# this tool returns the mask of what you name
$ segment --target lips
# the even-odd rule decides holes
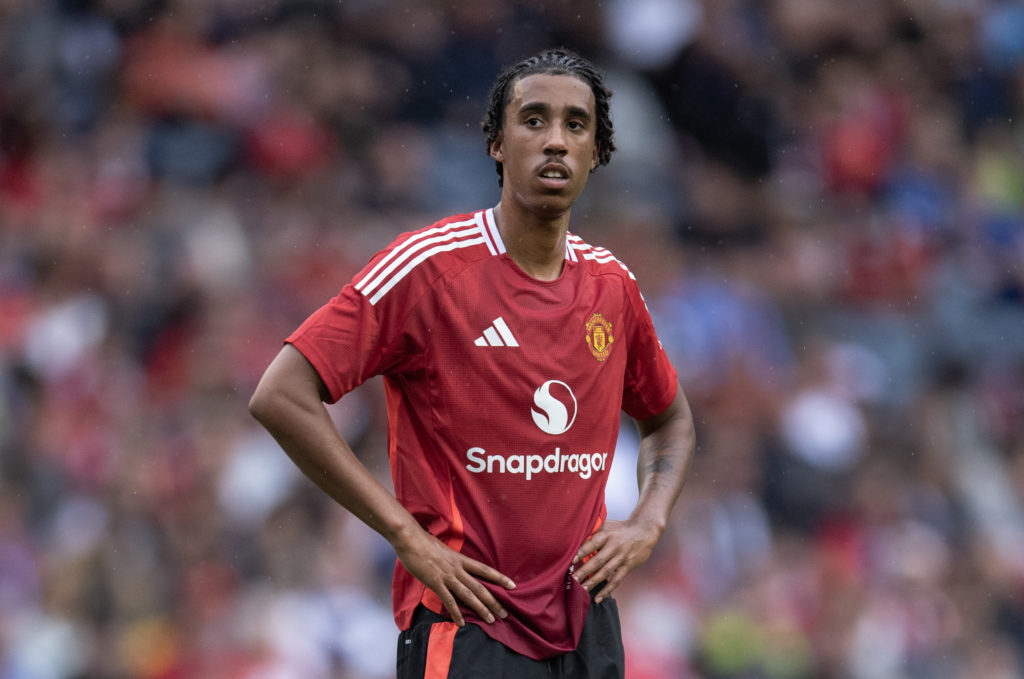
[[[562,189],[568,184],[571,173],[567,167],[559,163],[548,163],[541,168],[538,175],[541,182],[547,189]]]
[[[539,174],[542,178],[549,179],[568,179],[570,175],[570,171],[566,166],[559,163],[548,163],[541,168]]]

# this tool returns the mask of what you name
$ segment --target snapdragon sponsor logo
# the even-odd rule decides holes
[[[607,467],[608,453],[563,453],[557,446],[553,453],[545,455],[539,454],[515,454],[511,455],[489,454],[484,448],[473,447],[466,450],[467,470],[473,473],[524,475],[528,482],[535,474],[576,473],[583,479],[589,479],[593,473],[604,471]]]
[[[568,431],[575,421],[578,405],[575,397],[569,385],[559,380],[548,380],[537,389],[534,394],[534,407],[531,411],[532,418],[537,427],[547,434],[554,435],[560,435]]]

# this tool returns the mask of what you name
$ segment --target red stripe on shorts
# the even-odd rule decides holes
[[[440,622],[431,625],[428,643],[426,665],[424,679],[447,679],[452,657],[455,635],[458,629],[458,625],[452,622]]]

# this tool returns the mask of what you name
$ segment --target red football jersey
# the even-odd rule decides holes
[[[564,272],[550,283],[527,276],[506,253],[490,209],[448,218],[419,231],[403,234],[376,256],[335,298],[312,315],[287,339],[314,365],[335,400],[376,374],[384,375],[389,423],[389,458],[396,496],[422,526],[451,547],[508,575],[517,585],[513,591],[485,583],[511,614],[490,626],[465,609],[466,621],[478,623],[488,635],[521,653],[540,660],[575,648],[591,598],[569,575],[571,561],[580,545],[599,527],[605,516],[604,491],[623,410],[635,418],[646,419],[667,409],[676,394],[677,376],[656,336],[650,317],[631,272],[610,253],[568,234]],[[440,599],[397,563],[393,583],[394,612],[399,629],[407,629],[417,603],[441,613]]]

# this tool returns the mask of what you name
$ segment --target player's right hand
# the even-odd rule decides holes
[[[481,582],[483,580],[497,584],[509,590],[515,589],[515,583],[509,578],[488,565],[470,558],[450,548],[431,534],[421,529],[417,535],[394,545],[397,556],[407,570],[437,595],[455,623],[461,627],[466,623],[460,608],[460,603],[488,623],[493,623],[497,617],[503,619],[508,616],[507,610]]]

